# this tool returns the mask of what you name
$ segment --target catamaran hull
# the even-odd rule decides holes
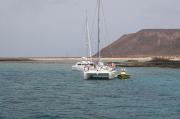
[[[111,79],[115,78],[115,72],[84,72],[84,79],[88,80],[89,79]]]
[[[85,70],[85,67],[89,66],[93,66],[94,64],[94,62],[87,60],[85,61],[77,62],[76,64],[72,66],[72,70],[83,71]]]
[[[83,71],[84,69],[84,67],[82,67],[72,66],[72,70],[79,71]]]

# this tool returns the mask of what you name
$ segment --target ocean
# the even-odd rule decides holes
[[[139,68],[141,67],[135,68],[131,67],[127,68],[128,73],[132,75],[130,79],[126,80],[115,79],[111,80],[83,80],[82,74],[79,72],[70,70],[72,63],[0,63],[0,119],[180,119],[180,69],[147,67]]]

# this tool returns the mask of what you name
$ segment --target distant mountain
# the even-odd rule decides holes
[[[133,57],[160,56],[180,56],[180,29],[146,29],[139,31],[139,32],[126,35],[123,36],[116,41],[101,50],[101,56],[104,57]]]

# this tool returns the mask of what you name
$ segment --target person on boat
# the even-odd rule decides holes
[[[109,66],[113,69],[111,70],[115,70],[116,66],[115,63],[111,63],[111,66]]]
[[[90,67],[91,66],[87,65],[84,67],[84,71],[88,71]]]

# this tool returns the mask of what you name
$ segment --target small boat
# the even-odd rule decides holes
[[[72,70],[83,71],[84,71],[85,67],[89,66],[93,66],[94,64],[95,63],[87,59],[83,58],[83,60],[78,62],[74,65],[72,66]]]
[[[120,74],[117,75],[117,78],[122,79],[129,79],[130,77],[130,76],[125,70],[124,68],[120,73]]]
[[[92,59],[92,54],[91,41],[89,29],[89,26],[87,16],[86,17],[86,30],[87,36],[86,34],[87,40],[87,49],[89,57],[82,57],[82,60],[78,62],[77,62],[73,65],[72,66],[72,70],[83,71],[85,71],[83,70],[87,67],[94,66],[95,64]]]

